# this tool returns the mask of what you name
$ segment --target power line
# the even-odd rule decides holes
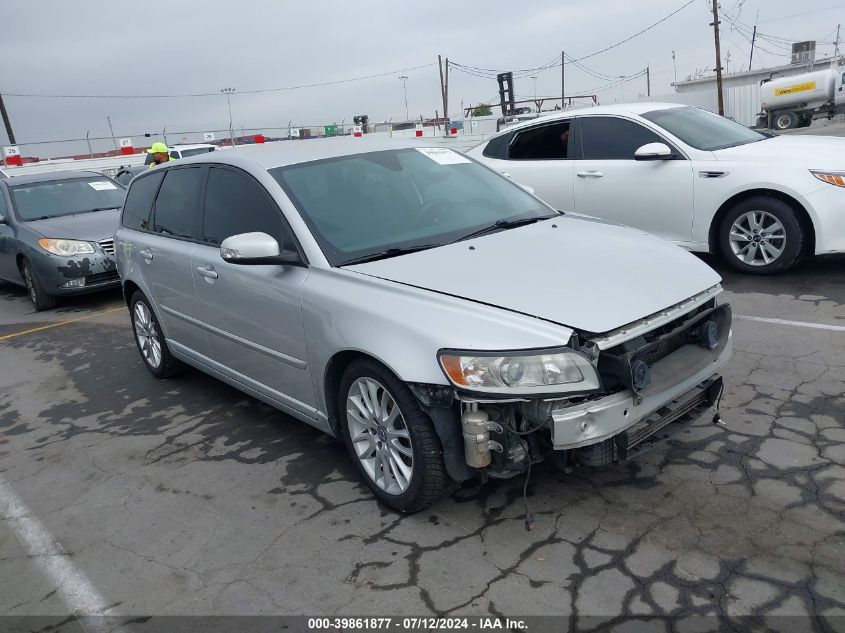
[[[569,61],[565,62],[574,64],[601,54],[624,44],[649,31],[672,17],[695,2],[697,0],[689,0],[682,5],[659,20],[631,35],[599,50],[577,58],[567,57]],[[452,66],[470,74],[469,71],[477,73],[477,76],[482,76],[488,78],[505,71],[501,69],[495,69],[459,64],[455,62],[450,62]],[[541,72],[550,68],[560,67],[561,63],[557,54],[554,58],[545,64],[533,68],[513,70],[514,74]]]
[[[37,94],[6,92],[5,96],[33,98],[69,98],[92,99],[149,99],[174,98],[219,97],[220,91],[215,92],[174,94],[140,95],[71,95]],[[376,78],[389,76],[435,66],[436,62],[417,66],[352,78],[307,84],[273,88],[246,90],[239,90],[237,94],[255,94],[286,91],[325,86],[335,85]]]
[[[807,15],[826,11],[839,8],[845,7],[845,4],[840,3],[840,4],[830,6],[805,12],[800,13],[767,20],[761,21],[760,24],[764,24]]]

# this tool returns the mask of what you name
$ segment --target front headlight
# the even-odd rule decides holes
[[[89,242],[63,239],[40,239],[38,243],[44,250],[55,255],[64,256],[71,256],[79,254],[92,254],[95,252],[93,247]]]
[[[840,187],[845,187],[845,172],[824,172],[811,170],[811,173],[818,179],[824,182]]]
[[[545,394],[594,391],[600,387],[599,378],[593,366],[585,356],[574,350],[559,349],[539,352],[470,352],[442,351],[439,355],[440,366],[452,384],[460,389],[490,394],[513,395]]]

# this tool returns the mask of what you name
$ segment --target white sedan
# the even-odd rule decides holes
[[[534,190],[535,194],[558,208],[610,220],[655,234],[691,251],[722,253],[732,265],[743,272],[763,274],[784,271],[805,255],[845,252],[845,139],[807,136],[775,136],[764,134],[698,108],[668,104],[639,103],[560,112],[509,128],[469,151],[469,155]]]

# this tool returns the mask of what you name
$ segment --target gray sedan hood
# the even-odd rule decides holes
[[[71,239],[91,241],[113,238],[119,224],[120,214],[119,208],[111,210],[83,213],[41,220],[29,221],[25,223],[27,227],[42,234],[45,238],[64,239]]]
[[[719,283],[720,277],[715,271],[691,254],[670,243],[629,228],[581,217],[568,215],[478,238],[406,255],[345,267],[352,271],[499,307],[533,316],[588,332],[599,333],[615,329],[678,303]]]

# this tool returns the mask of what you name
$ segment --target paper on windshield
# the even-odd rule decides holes
[[[92,188],[98,191],[109,190],[114,190],[118,188],[112,183],[107,181],[94,181],[88,183]]]
[[[419,152],[423,154],[441,165],[449,165],[466,163],[470,163],[471,161],[460,154],[448,148],[414,148]]]

